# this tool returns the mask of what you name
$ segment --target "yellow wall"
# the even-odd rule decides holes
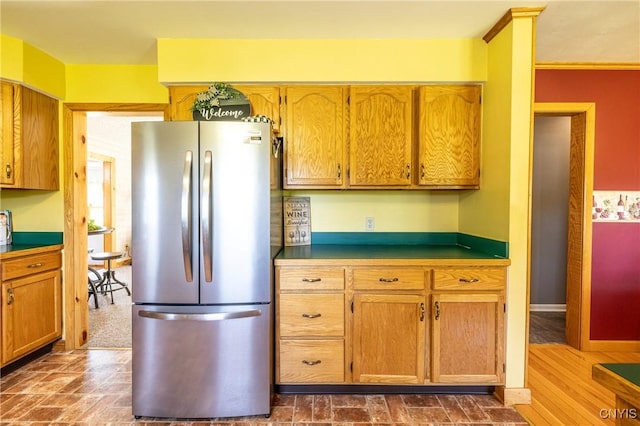
[[[517,17],[489,43],[488,80],[484,87],[482,165],[481,191],[463,193],[460,197],[460,232],[486,237],[509,242],[509,254],[511,261],[507,299],[507,312],[506,359],[507,367],[506,388],[519,388],[524,386],[525,374],[528,289],[528,219],[530,203],[529,178],[533,75],[534,20],[530,17]]]
[[[0,38],[0,77],[20,83],[58,99],[63,99],[66,84],[65,77],[65,65],[50,55],[20,40],[2,34]]]
[[[159,81],[166,83],[210,82],[215,81],[242,82],[413,82],[439,81],[486,81],[487,45],[479,39],[425,40],[406,39],[401,40],[229,40],[159,39],[158,44]]]
[[[351,191],[290,191],[291,195],[311,197],[312,231],[317,232],[365,232],[365,217],[375,218],[375,232],[455,232],[458,228],[458,193],[454,191],[382,191],[355,190]]]
[[[70,103],[168,103],[168,89],[158,82],[158,67],[154,65],[67,65],[67,86],[65,102]]]

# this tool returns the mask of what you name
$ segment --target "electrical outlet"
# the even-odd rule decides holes
[[[366,217],[365,220],[365,230],[368,231],[374,231],[375,229],[375,218],[373,217]]]

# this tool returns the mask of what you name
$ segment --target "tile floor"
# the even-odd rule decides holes
[[[526,421],[512,408],[503,406],[491,396],[485,395],[293,395],[284,394],[274,395],[271,418],[253,417],[226,419],[181,421],[168,419],[135,419],[131,414],[131,350],[77,350],[70,352],[50,353],[0,378],[0,425],[154,425],[232,425],[239,426],[260,425],[356,426],[375,425],[527,425]]]

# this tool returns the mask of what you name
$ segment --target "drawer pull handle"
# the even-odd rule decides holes
[[[321,360],[310,361],[308,360],[302,360],[302,363],[311,366],[313,366],[321,363]]]
[[[10,288],[7,290],[8,296],[7,305],[11,305],[13,303],[14,299],[14,292],[12,288]]]
[[[40,262],[36,263],[30,264],[26,267],[31,269],[35,268],[38,268],[44,266],[44,263]]]
[[[426,304],[422,303],[420,305],[420,321],[423,322],[425,318],[425,305]]]
[[[464,278],[460,278],[459,281],[463,283],[475,283],[480,281],[479,279],[475,278],[468,279]]]
[[[320,282],[321,280],[321,278],[302,278],[302,281],[305,282],[311,283],[316,282]]]
[[[303,313],[302,316],[302,317],[312,319],[316,318],[321,317],[321,315],[320,313],[312,314]]]
[[[440,316],[440,305],[438,301],[436,301],[435,304],[435,320],[438,320]]]
[[[385,283],[390,283],[399,281],[400,280],[396,277],[392,278],[379,278],[379,281]]]

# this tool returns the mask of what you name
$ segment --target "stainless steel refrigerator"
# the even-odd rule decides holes
[[[184,121],[180,122],[132,122],[132,324],[133,328],[132,401],[134,417],[206,418],[269,414],[272,388],[273,292],[273,259],[282,247],[282,200],[279,146],[274,141],[270,123]]]

